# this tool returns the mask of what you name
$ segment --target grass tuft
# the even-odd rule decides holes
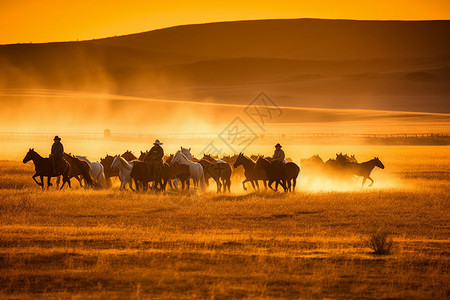
[[[392,238],[390,238],[390,234],[387,231],[383,230],[378,230],[370,236],[367,242],[368,246],[368,247],[372,249],[374,254],[381,255],[387,255],[391,253],[393,242]]]

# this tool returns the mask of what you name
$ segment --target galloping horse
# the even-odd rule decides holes
[[[256,163],[254,161],[247,157],[242,153],[240,153],[236,159],[235,163],[234,163],[233,167],[236,168],[239,166],[243,166],[244,167],[244,171],[245,179],[242,183],[244,191],[245,190],[247,190],[245,184],[247,182],[251,182],[253,189],[256,190],[256,186],[259,190],[259,187],[258,180],[262,180],[266,189],[267,189],[267,182],[266,182],[268,179],[266,173],[261,170],[255,170],[255,165]]]
[[[202,189],[204,185],[204,177],[203,168],[201,164],[197,162],[195,162],[189,161],[187,157],[179,150],[180,151],[177,151],[173,158],[171,162],[173,164],[177,163],[189,166],[189,170],[190,176],[193,180],[194,184],[194,186],[198,186],[200,182]]]
[[[372,171],[375,166],[380,168],[383,169],[385,168],[383,164],[379,159],[380,158],[376,157],[375,158],[366,162],[360,163],[354,163],[350,162],[346,164],[345,165],[346,168],[350,170],[352,174],[363,177],[362,186],[363,187],[368,178],[371,182],[369,185],[370,188],[373,185],[374,181],[370,176],[371,171]]]
[[[112,170],[118,170],[119,176],[119,178],[121,182],[120,188],[118,189],[122,190],[123,188],[125,191],[127,182],[131,190],[134,190],[132,186],[131,175],[134,163],[126,161],[123,157],[122,157],[118,155],[114,157],[113,161],[110,166]]]
[[[31,147],[23,160],[23,163],[26,163],[31,160],[35,166],[35,173],[32,177],[35,182],[44,189],[44,180],[43,182],[44,177],[47,177],[47,188],[52,186],[51,182],[51,177],[59,177],[59,175],[53,174],[52,166],[49,158],[44,158],[36,152]],[[68,162],[64,160],[63,177],[63,183],[60,189],[64,187],[65,183],[67,182],[70,188],[69,169],[70,167]],[[41,182],[38,182],[35,177],[40,176]]]
[[[90,165],[92,173],[92,176],[95,182],[96,181],[99,185],[104,186],[105,186],[106,182],[106,180],[104,172],[104,168],[102,164],[98,162],[93,162],[89,160],[86,156],[81,156],[77,155],[76,157],[87,162]]]
[[[80,175],[83,177],[86,184],[86,186],[93,187],[98,187],[98,185],[94,180],[92,177],[91,172],[91,168],[89,164],[85,161],[78,158],[70,154],[64,153],[63,155],[66,161],[68,161],[70,166],[69,171],[69,179],[70,179],[75,176],[80,183],[81,186],[81,179],[77,176]],[[57,182],[58,184],[59,180],[59,178]]]
[[[231,168],[229,164],[222,160],[218,160],[214,159],[211,155],[204,154],[204,156],[199,162],[203,167],[205,180],[208,185],[208,179],[213,178],[217,185],[217,192],[220,193],[223,184],[225,193],[228,188],[228,192],[230,192],[231,181],[230,179],[232,172]]]
[[[275,163],[270,162],[269,160],[262,157],[259,157],[255,165],[255,171],[260,170],[265,171],[268,179],[268,185],[272,190],[277,190],[278,182],[282,186],[285,192],[289,191],[286,185],[287,178],[287,174],[285,166],[283,162]],[[273,182],[276,182],[276,187],[275,189],[271,186]]]

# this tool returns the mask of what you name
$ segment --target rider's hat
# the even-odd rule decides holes
[[[160,139],[156,139],[154,143],[152,144],[157,145],[163,145],[163,143],[158,140]]]
[[[278,143],[274,146],[277,147],[281,147],[279,148],[283,147]]]
[[[59,136],[55,136],[54,139],[54,141],[61,141],[61,138]]]

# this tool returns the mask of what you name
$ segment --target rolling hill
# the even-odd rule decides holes
[[[450,113],[450,42],[450,21],[367,21],[303,19],[226,22],[179,26],[136,34],[89,41],[37,44],[0,45],[0,87],[8,89],[37,88],[95,92],[132,96],[234,104],[246,104],[263,89],[280,105],[296,107],[347,108],[393,110]]]

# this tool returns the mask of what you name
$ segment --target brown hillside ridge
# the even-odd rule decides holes
[[[450,45],[447,41],[450,34],[450,21],[371,21],[304,19],[241,21],[179,26],[142,33],[89,41],[37,44],[0,45],[0,88],[43,88],[101,92],[125,95],[196,101],[211,99],[220,103],[242,103],[243,99],[250,100],[263,89],[276,99],[280,105],[305,107],[378,109],[450,113],[449,97],[450,93]]]

